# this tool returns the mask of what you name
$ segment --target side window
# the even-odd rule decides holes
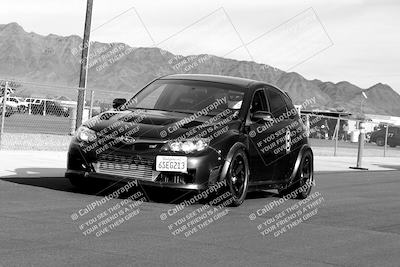
[[[296,110],[292,101],[287,95],[283,95],[282,97],[283,97],[286,104],[287,108],[288,111],[292,110]]]
[[[250,109],[250,113],[254,113],[258,111],[268,111],[268,108],[264,92],[263,90],[257,90],[254,95],[253,98]]]
[[[276,118],[282,115],[286,112],[287,112],[287,107],[285,102],[281,93],[277,90],[272,88],[268,88],[267,91],[267,93],[268,101],[271,112],[275,118]]]
[[[280,95],[283,97],[286,104],[286,107],[288,112],[289,118],[295,118],[295,114],[298,114],[296,115],[300,116],[299,112],[294,105],[289,95],[283,94],[285,95]]]

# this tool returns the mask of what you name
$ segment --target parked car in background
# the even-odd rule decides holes
[[[30,105],[31,114],[50,115],[61,116],[68,117],[69,115],[69,111],[68,107],[64,107],[62,106],[57,102],[52,100],[40,99],[29,99]]]
[[[11,106],[7,104],[6,105],[5,117],[9,117],[14,113],[16,112],[14,108]],[[2,116],[3,110],[3,105],[1,101],[0,103],[0,116]]]
[[[390,147],[395,147],[399,145],[400,147],[400,126],[389,126],[388,130],[387,143]],[[382,128],[378,130],[371,133],[370,137],[369,142],[374,143],[375,143],[379,146],[384,146],[385,142],[386,128]]]
[[[39,114],[40,112],[40,106],[44,100],[45,99],[35,98],[26,98],[25,102],[26,101],[28,105],[28,109],[31,115],[32,114]]]
[[[14,102],[9,100],[9,97],[7,97],[6,104],[6,109],[5,116],[8,117],[12,115],[13,113],[17,112],[17,104]],[[3,97],[0,97],[0,115],[2,114],[3,110]]]
[[[17,110],[18,112],[23,113],[27,111],[28,109],[28,102],[26,102],[22,97],[18,97],[14,96],[12,97],[8,97],[7,101],[10,105],[11,106]]]
[[[43,100],[44,100],[46,99],[38,98],[26,98],[25,100],[29,106],[29,104],[33,104],[36,103],[36,104]]]

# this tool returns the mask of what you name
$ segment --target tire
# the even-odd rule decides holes
[[[383,137],[378,137],[376,140],[376,144],[379,146],[384,146],[385,145],[385,141]]]
[[[239,206],[243,203],[245,199],[247,194],[249,177],[250,176],[248,159],[246,154],[244,150],[238,149],[234,154],[231,160],[226,176],[227,188],[231,195],[232,199],[229,206],[235,207]]]
[[[389,146],[393,148],[397,147],[396,146],[395,144],[390,144]]]
[[[281,197],[290,194],[291,198],[302,199],[307,198],[310,194],[312,187],[314,183],[313,156],[311,151],[307,150],[302,156],[300,164],[293,182],[287,186],[287,188],[278,191]],[[305,191],[300,189],[306,187]]]

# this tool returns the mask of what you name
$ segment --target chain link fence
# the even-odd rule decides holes
[[[75,129],[78,90],[83,90],[73,87],[50,85],[20,81],[9,81],[1,80],[0,85],[1,89],[0,108],[1,119],[0,148],[4,150],[51,150],[66,151]],[[313,113],[301,115],[308,125],[309,139],[316,155],[327,156],[344,156],[357,157],[358,149],[358,139],[360,132],[360,120],[349,117],[338,117],[322,115]],[[364,145],[364,156],[400,157],[400,127],[395,127],[384,121],[371,121],[365,120],[365,126],[366,141]],[[111,108],[113,98],[124,98],[128,99],[133,96],[135,92],[106,91],[89,88],[85,90],[83,121]],[[3,98],[6,92],[7,97]]]
[[[63,151],[67,150],[68,146],[76,127],[76,111],[78,94],[78,90],[83,90],[75,87],[60,86],[18,81],[3,81],[0,81],[1,88],[0,103],[1,126],[0,141],[0,148],[3,150],[48,150]],[[92,117],[111,108],[112,99],[117,97],[128,98],[132,96],[133,92],[119,92],[91,89],[87,89],[84,104],[83,121]],[[6,99],[4,97],[6,91]]]
[[[366,120],[353,119],[350,117],[337,117],[312,114],[302,114],[303,121],[309,121],[309,139],[316,155],[325,156],[344,156],[357,157],[359,137],[361,130],[365,135],[365,140],[363,154],[364,157],[400,157],[400,126],[396,126],[386,121],[380,121],[365,119]],[[360,123],[363,123],[365,129],[360,129]]]

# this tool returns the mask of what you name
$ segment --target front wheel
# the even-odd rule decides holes
[[[311,191],[312,187],[315,183],[314,179],[313,160],[313,156],[311,151],[307,150],[302,156],[300,164],[293,182],[287,186],[287,188],[278,191],[281,196],[290,195],[290,198],[304,199],[308,197]]]
[[[249,172],[249,165],[247,156],[245,152],[241,149],[235,152],[231,160],[227,174],[226,178],[227,186],[232,198],[232,201],[230,205],[236,207],[241,205],[244,201],[246,197],[247,193],[249,177],[250,173]]]

